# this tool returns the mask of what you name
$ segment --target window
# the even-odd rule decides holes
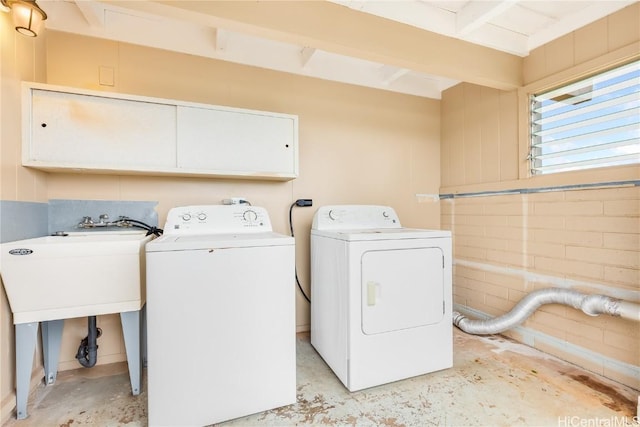
[[[529,159],[531,163],[531,171],[534,175],[610,166],[640,163],[640,61],[637,61],[549,91],[531,96],[531,139]]]

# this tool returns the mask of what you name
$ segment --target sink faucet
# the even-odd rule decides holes
[[[87,228],[110,227],[132,227],[131,223],[124,217],[122,216],[116,221],[111,222],[107,221],[109,217],[107,214],[100,214],[98,222],[94,222],[90,216],[84,216],[82,221],[76,226],[79,228]]]
[[[91,217],[89,216],[84,216],[82,222],[81,221],[78,225],[79,228],[92,228],[94,225],[94,223]]]

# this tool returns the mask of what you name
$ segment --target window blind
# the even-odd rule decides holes
[[[549,91],[531,96],[531,141],[529,158],[532,174],[543,174],[600,167],[640,163],[640,60]]]

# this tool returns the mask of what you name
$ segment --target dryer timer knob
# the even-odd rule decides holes
[[[257,214],[255,211],[251,210],[248,210],[243,213],[243,219],[247,221],[252,222],[257,220]]]
[[[183,214],[182,213],[181,217],[183,221],[190,221],[192,217],[191,218],[191,214],[187,213]]]

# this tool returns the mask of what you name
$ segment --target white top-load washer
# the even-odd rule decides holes
[[[311,343],[347,388],[353,391],[452,367],[452,273],[451,236],[450,231],[402,228],[397,213],[389,206],[335,205],[320,207],[314,216],[311,233]]]
[[[264,208],[244,205],[177,206],[169,211],[163,236],[146,245],[147,280],[148,382],[148,418],[150,426],[198,426],[207,425],[294,403],[296,399],[294,238],[273,232],[268,214]]]

